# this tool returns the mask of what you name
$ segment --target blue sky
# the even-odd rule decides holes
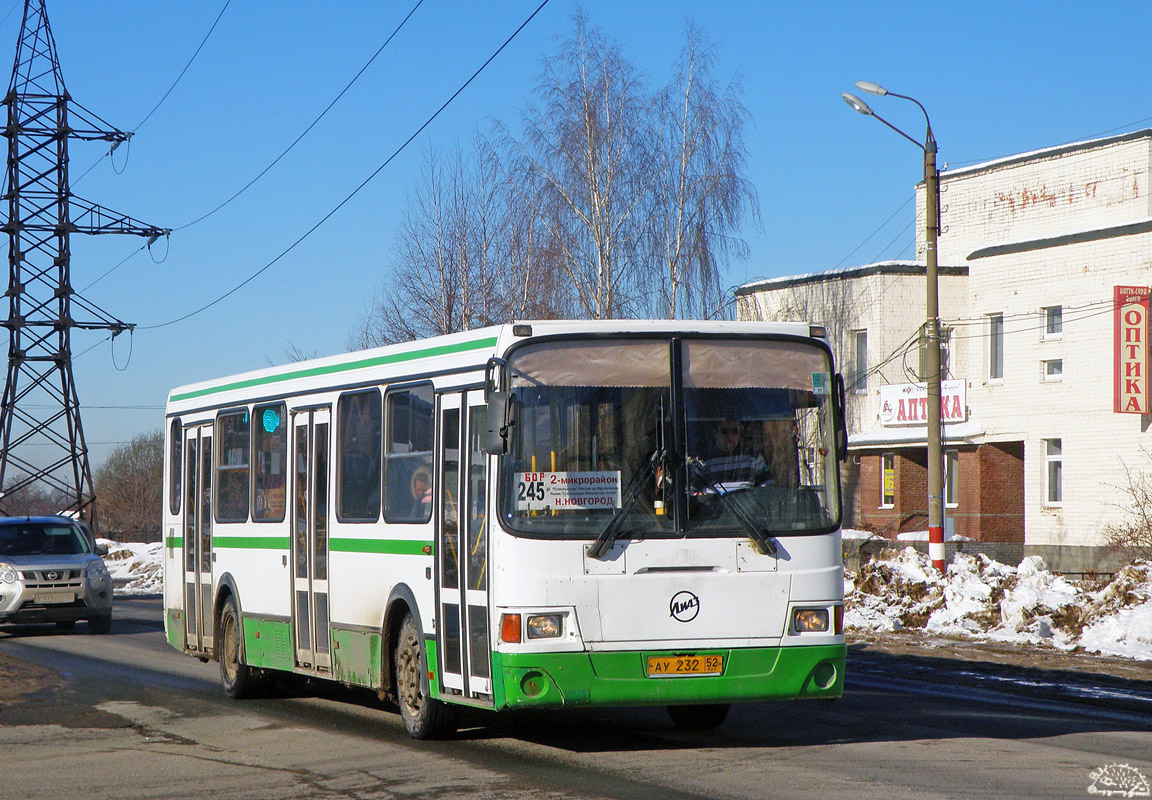
[[[175,325],[161,326],[211,302],[277,257],[379,167],[537,7],[539,0],[425,0],[402,31],[310,134],[242,196],[202,222],[180,229],[229,198],[271,162],[332,101],[410,10],[416,0],[319,2],[232,0],[200,53],[160,108],[147,116],[179,75],[226,2],[48,0],[48,11],[66,83],[74,101],[136,137],[109,160],[99,144],[72,143],[73,193],[145,222],[175,229],[166,253],[163,242],[103,275],[142,245],[136,237],[72,237],[72,282],[91,302],[140,329],[109,344],[98,333],[75,333],[74,366],[94,467],[114,444],[162,426],[162,405],[172,386],[284,362],[291,347],[312,355],[342,352],[374,289],[387,277],[397,224],[427,147],[447,150],[501,119],[514,127],[532,92],[542,61],[572,29],[573,0],[552,0],[465,92],[409,147],[312,235],[248,285],[208,310]],[[1152,125],[1145,3],[967,2],[963,3],[835,2],[817,3],[590,0],[582,4],[592,23],[616,38],[653,86],[665,82],[679,49],[685,18],[692,17],[719,46],[718,76],[741,79],[750,116],[748,173],[759,194],[761,227],[745,231],[751,258],[729,266],[727,284],[912,255],[914,189],[922,159],[912,144],[849,109],[839,97],[861,78],[919,98],[931,115],[943,162],[955,166]],[[903,100],[866,96],[878,112],[919,139],[924,134],[921,113]],[[0,0],[0,52],[13,53],[21,14],[16,0]]]

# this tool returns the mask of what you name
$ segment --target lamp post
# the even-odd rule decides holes
[[[929,556],[935,568],[942,572],[946,570],[943,531],[943,460],[941,440],[941,394],[937,242],[939,231],[939,210],[940,198],[937,147],[927,112],[920,102],[911,97],[890,92],[874,83],[859,80],[855,86],[863,91],[882,96],[887,95],[908,100],[916,104],[924,114],[926,125],[925,141],[921,143],[876,114],[866,103],[850,93],[842,93],[843,100],[859,113],[873,117],[923,150],[924,159],[926,246],[926,313],[925,334],[926,342],[927,426],[926,431],[927,445]]]

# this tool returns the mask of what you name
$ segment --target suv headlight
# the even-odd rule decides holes
[[[86,575],[89,582],[94,583],[98,583],[106,581],[110,578],[110,574],[107,569],[105,564],[100,558],[90,562],[86,569]]]
[[[0,563],[0,582],[7,583],[15,583],[19,578],[19,577],[15,569],[11,566],[4,563]]]

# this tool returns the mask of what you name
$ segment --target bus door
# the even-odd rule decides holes
[[[213,468],[212,425],[185,428],[185,491],[183,537],[185,646],[188,650],[211,653],[213,648],[212,539],[212,484]]]
[[[329,671],[331,666],[329,629],[328,576],[328,472],[330,408],[293,411],[293,511],[292,515],[293,619],[296,662],[298,666],[320,671]]]
[[[442,685],[468,698],[491,704],[492,698],[488,603],[488,580],[487,457],[480,446],[486,412],[481,391],[441,395],[439,426],[437,539],[436,543],[439,603],[438,646],[441,662]]]

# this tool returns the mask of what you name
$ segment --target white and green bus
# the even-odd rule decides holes
[[[838,461],[844,457],[843,387],[822,327],[788,323],[645,321],[543,321],[511,324],[272,368],[173,389],[167,404],[164,522],[165,628],[170,645],[192,656],[218,661],[225,692],[239,698],[267,690],[278,671],[368,688],[397,703],[409,734],[421,739],[452,732],[459,705],[493,709],[662,705],[682,728],[718,726],[733,702],[840,696],[845,668]]]

